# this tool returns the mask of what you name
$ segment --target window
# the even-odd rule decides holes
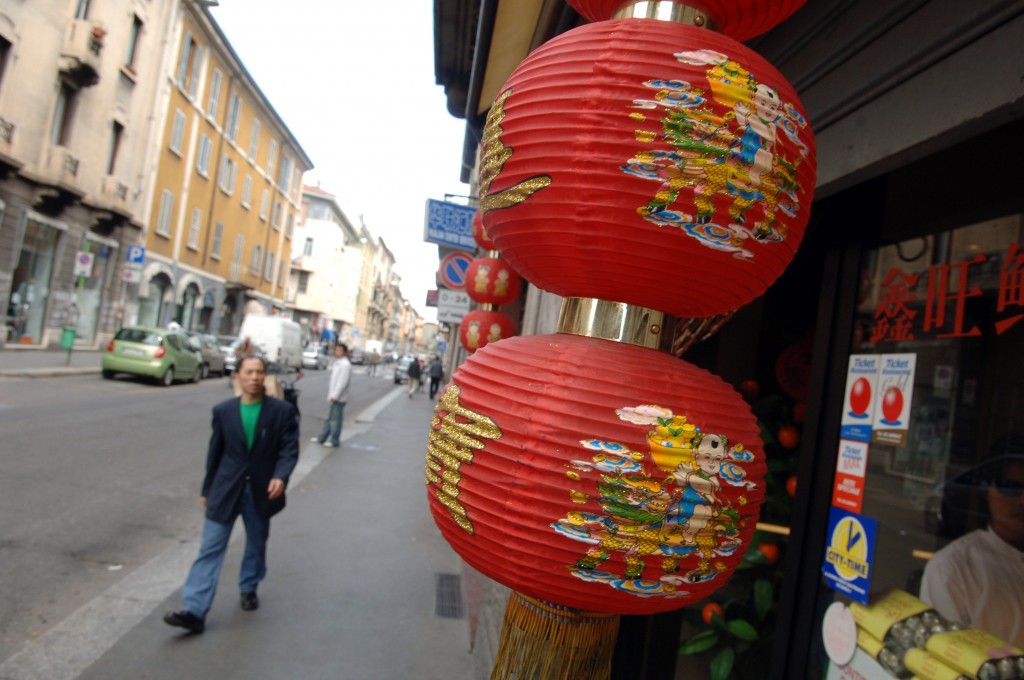
[[[215,228],[214,236],[210,254],[213,259],[219,260],[222,242],[224,226],[222,222],[217,222]]]
[[[252,253],[250,265],[250,270],[252,274],[258,276],[262,262],[262,248],[258,245],[254,245],[252,249]]]
[[[264,280],[272,282],[274,273],[275,257],[276,257],[274,253],[268,253],[264,270],[264,275],[263,273]]]
[[[241,105],[241,97],[236,93],[232,93],[230,99],[227,120],[225,124],[225,135],[230,141],[235,142],[237,137]]]
[[[242,254],[244,250],[244,239],[243,235],[239,234],[236,237],[236,241],[233,256],[231,278],[235,280],[239,279],[239,271]]]
[[[202,211],[198,208],[193,208],[188,236],[187,245],[190,249],[197,250],[198,248],[200,231],[202,216]]]
[[[275,199],[273,207],[273,213],[271,223],[274,229],[280,230],[281,222],[281,203]]]
[[[297,166],[294,171],[294,175],[292,187],[293,187],[294,191],[293,195],[295,200],[298,200],[301,188],[301,172]]]
[[[266,221],[268,208],[269,207],[270,193],[268,189],[264,189],[261,202],[261,207],[259,216],[261,220]]]
[[[76,6],[75,19],[83,20],[87,18],[89,6],[89,0],[78,0]]]
[[[12,44],[4,37],[0,36],[0,84],[2,84],[9,60],[12,49]]]
[[[156,229],[156,233],[165,237],[170,237],[170,227],[173,208],[174,197],[172,192],[165,189],[162,192]]]
[[[292,178],[292,169],[293,159],[286,155],[283,155],[277,180],[277,185],[280,191],[286,195],[290,193],[290,182]]]
[[[250,161],[255,161],[258,149],[258,137],[260,129],[260,121],[254,118],[252,124],[248,153],[248,157]]]
[[[174,119],[169,147],[175,153],[180,156],[184,133],[185,121],[185,114],[179,109],[175,110]]]
[[[212,140],[204,134],[201,134],[199,145],[199,149],[197,161],[197,171],[205,177],[209,177],[209,166],[212,148]]]
[[[215,120],[218,114],[222,82],[222,74],[219,69],[214,69],[212,76],[209,97],[206,109],[207,115]]]
[[[305,271],[300,271],[298,278],[298,293],[306,293],[307,291],[309,279],[309,272]]]
[[[291,239],[293,230],[294,214],[290,212],[288,212],[286,220],[286,227],[285,234],[286,238]]]
[[[201,59],[202,49],[193,39],[191,32],[186,30],[182,45],[177,74],[177,85],[187,92],[190,98],[195,97],[199,74],[199,66]]]
[[[222,159],[219,176],[219,185],[222,191],[229,195],[233,194],[237,171],[237,163],[225,155]]]
[[[250,206],[251,199],[252,181],[251,175],[246,175],[244,180],[243,191],[241,202],[242,206],[248,209]]]
[[[60,88],[51,131],[50,144],[58,146],[66,146],[70,137],[70,129],[77,101],[77,91],[62,81]]]
[[[143,23],[141,19],[136,15],[134,15],[132,25],[130,31],[128,44],[125,56],[124,65],[130,72],[135,73],[135,61],[138,49],[138,44],[142,35]]]
[[[313,248],[313,239],[307,237],[304,244],[303,253],[304,256],[311,256]]]
[[[113,121],[110,141],[108,149],[106,168],[106,175],[114,175],[117,158],[123,136],[124,126],[117,121]]]
[[[271,140],[270,143],[266,172],[269,177],[273,177],[273,171],[276,159],[277,151],[277,144],[276,140]]]
[[[286,259],[282,257],[279,262],[278,273],[278,277],[277,284],[280,288],[284,286],[284,282],[286,271]]]

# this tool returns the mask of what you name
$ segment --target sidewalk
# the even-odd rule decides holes
[[[0,350],[0,377],[53,377],[65,375],[99,374],[102,360],[102,352],[98,350],[84,350],[76,349],[71,352],[70,364],[67,350],[35,349],[15,349],[8,347]]]
[[[424,393],[408,400],[403,387],[396,387],[386,398],[360,415],[357,426],[346,425],[341,449],[328,449],[303,441],[300,463],[288,492],[288,508],[274,520],[268,551],[268,576],[260,588],[261,608],[253,613],[239,610],[236,580],[245,531],[237,524],[204,635],[188,636],[161,621],[163,611],[180,609],[180,588],[197,548],[201,518],[197,513],[195,538],[149,562],[0,666],[3,680],[79,680],[213,678],[383,680],[468,680],[473,677],[468,625],[461,599],[459,558],[441,537],[428,510],[423,468],[432,405]]]

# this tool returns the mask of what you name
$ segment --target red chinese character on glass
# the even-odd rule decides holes
[[[974,337],[982,335],[977,325],[968,330],[963,330],[965,307],[965,303],[968,298],[983,295],[981,290],[978,286],[968,289],[968,268],[987,259],[984,254],[978,254],[975,258],[955,265],[933,265],[930,269],[927,300],[925,310],[924,331],[946,328],[946,313],[949,302],[954,305],[953,323],[950,332],[936,334],[940,338],[965,337]],[[950,275],[955,269],[957,273],[955,291],[950,290]]]
[[[997,311],[1000,315],[1009,307],[1019,308],[1024,306],[1024,256],[1018,243],[1012,243],[1000,271],[1000,283],[997,306]],[[997,334],[1001,334],[1010,328],[1024,317],[1024,313],[1018,313],[999,320],[995,324]]]
[[[870,338],[871,342],[912,340],[914,336],[911,330],[911,322],[918,312],[910,309],[907,305],[916,299],[912,291],[918,280],[920,275],[909,275],[896,268],[892,268],[882,283],[881,299],[874,315],[876,320]]]

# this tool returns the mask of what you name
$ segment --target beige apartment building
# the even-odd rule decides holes
[[[139,274],[135,316],[140,324],[164,325],[174,319],[187,329],[234,335],[245,312],[287,315],[285,295],[304,173],[313,168],[310,159],[245,68],[204,5],[184,1],[181,20],[172,43],[174,56],[161,76],[161,127],[151,195],[144,234],[145,258]]]
[[[34,348],[58,344],[65,326],[74,325],[76,345],[93,346],[103,345],[123,318],[124,305],[131,292],[124,280],[124,265],[129,247],[138,244],[148,214],[147,141],[157,134],[152,112],[167,51],[162,48],[179,13],[178,2],[150,0],[39,0],[0,3],[0,297],[4,312],[0,346]]]

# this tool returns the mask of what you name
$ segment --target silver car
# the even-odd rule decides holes
[[[189,333],[189,340],[191,347],[202,356],[201,378],[205,379],[211,374],[224,375],[226,371],[224,355],[221,351],[216,337],[208,334]]]

